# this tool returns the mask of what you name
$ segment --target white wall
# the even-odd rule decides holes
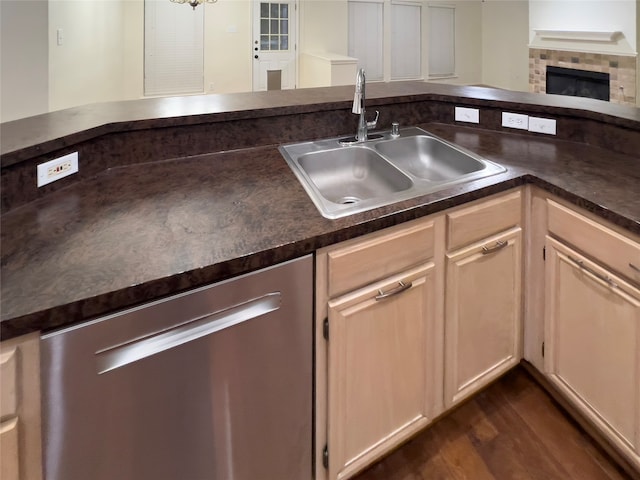
[[[124,0],[123,5],[122,32],[123,36],[122,49],[122,93],[121,100],[125,100],[142,98],[144,94],[144,62],[140,59],[144,59],[144,29],[139,26],[144,24],[144,0]]]
[[[528,91],[529,75],[528,49],[529,35],[528,31],[529,19],[528,1],[518,0],[485,0],[482,4],[482,83],[494,87],[519,91]]]
[[[539,48],[554,48],[563,50],[590,51],[601,53],[628,54],[635,54],[637,50],[637,17],[636,10],[637,0],[529,0],[529,41]],[[625,37],[614,44],[590,44],[586,42],[575,42],[552,40],[542,40],[535,36],[535,29],[589,31],[621,31]]]
[[[124,70],[123,53],[125,48],[123,30],[124,2],[104,0],[83,1],[65,0],[50,0],[49,5],[49,74],[50,110],[58,110],[81,104],[118,100],[123,98],[124,80]],[[63,45],[58,45],[56,38],[58,28],[63,30],[64,40]]]
[[[205,53],[204,68],[205,91],[219,93],[244,92],[252,90],[252,71],[253,65],[252,34],[252,2],[248,0],[221,0],[217,3],[212,5],[203,5],[196,8],[205,8],[205,30],[204,49]]]
[[[300,0],[299,12],[300,20],[300,33],[299,44],[301,52],[311,52],[315,53],[326,52],[348,56],[348,7],[347,0]]]
[[[48,91],[48,43],[47,28],[48,6],[46,1],[34,0],[0,0],[0,56],[2,63],[0,70],[0,121],[4,122],[47,112],[49,100]]]

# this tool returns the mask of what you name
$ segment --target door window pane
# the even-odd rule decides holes
[[[262,2],[260,5],[260,27],[261,31],[260,48],[263,50],[277,51],[282,50],[288,50],[289,43],[288,20],[288,4],[272,3]]]

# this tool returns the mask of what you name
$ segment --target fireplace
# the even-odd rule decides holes
[[[636,106],[636,96],[637,60],[635,56],[568,51],[547,49],[529,48],[529,77],[530,91],[537,93],[547,93],[547,66],[560,67],[574,71],[587,71],[591,73],[604,73],[609,75],[609,102]]]
[[[567,68],[552,66],[546,66],[546,93],[551,94],[556,94],[591,98],[608,101],[610,100],[610,74],[606,73]]]

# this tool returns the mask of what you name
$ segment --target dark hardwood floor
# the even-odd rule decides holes
[[[523,367],[517,367],[488,388],[378,463],[356,476],[355,480],[574,480],[626,480],[630,479],[551,398]]]

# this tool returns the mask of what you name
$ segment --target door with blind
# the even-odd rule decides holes
[[[297,6],[295,1],[267,2],[255,0],[253,6],[253,42],[252,46],[253,60],[253,91],[288,89],[295,89],[297,56],[296,47],[296,26]]]
[[[145,0],[144,29],[145,40],[144,45],[144,96],[189,94],[204,92],[204,6],[193,9],[188,4],[179,4],[164,0]]]

